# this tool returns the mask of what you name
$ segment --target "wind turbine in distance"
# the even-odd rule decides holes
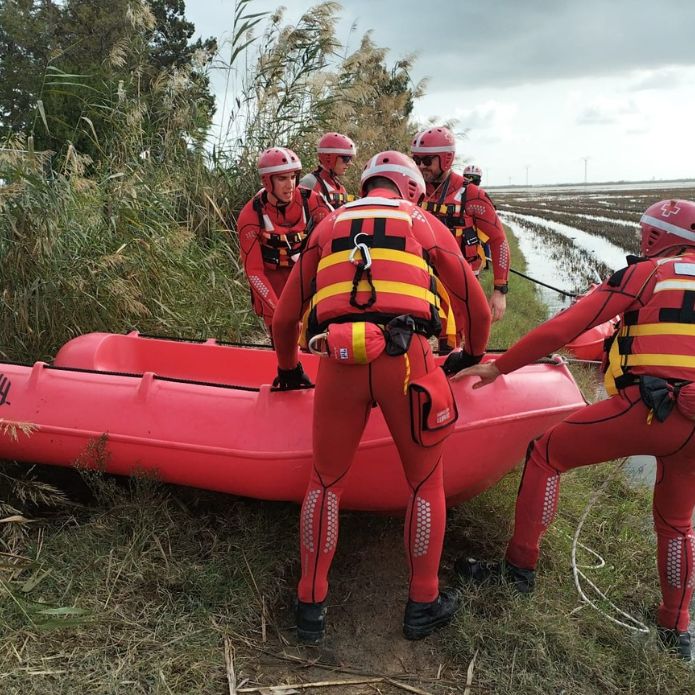
[[[584,185],[587,185],[588,180],[587,176],[588,160],[591,158],[588,156],[584,156],[586,157],[582,157],[582,158],[584,162]]]

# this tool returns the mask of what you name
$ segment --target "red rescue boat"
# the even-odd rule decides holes
[[[604,341],[609,338],[614,334],[619,317],[617,316],[584,332],[572,341],[566,344],[565,348],[577,359],[592,361],[602,361],[604,346]],[[593,292],[598,286],[598,284],[594,284],[583,294],[575,299],[573,303],[576,303]]]
[[[32,366],[0,364],[3,386],[0,392],[0,457],[56,465],[100,465],[109,473],[128,475],[142,471],[153,472],[163,481],[263,499],[302,501],[312,461],[311,432],[313,390],[274,392],[269,385],[276,373],[275,354],[271,349],[143,337],[135,333],[120,335],[95,333],[72,340],[61,349],[53,365],[38,362]],[[491,387],[473,391],[471,378],[452,382],[460,416],[445,446],[445,487],[448,504],[458,503],[485,490],[521,461],[529,441],[585,403],[564,363],[534,364],[498,379]],[[404,509],[409,493],[393,441],[379,410],[375,408],[365,431],[340,505],[347,509],[392,511]],[[319,357],[307,354],[301,357],[307,374],[315,377]]]

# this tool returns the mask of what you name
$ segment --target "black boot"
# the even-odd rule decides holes
[[[296,610],[296,616],[297,636],[299,641],[308,644],[317,644],[322,641],[325,633],[326,611],[324,603],[305,603],[298,600]]]
[[[410,640],[416,640],[424,638],[436,630],[446,625],[451,621],[459,606],[459,593],[452,589],[443,589],[437,599],[431,602],[416,602],[411,600],[407,601],[404,617],[403,632],[405,637]]]
[[[681,632],[677,630],[662,627],[658,627],[657,634],[662,647],[667,651],[675,655],[684,660],[688,661],[692,661],[691,641],[691,637],[688,631]]]
[[[503,580],[511,584],[518,593],[529,594],[533,592],[535,585],[535,571],[517,567],[506,561],[482,561],[469,558],[459,558],[455,563],[455,570],[459,577],[464,580],[479,583],[501,584]]]

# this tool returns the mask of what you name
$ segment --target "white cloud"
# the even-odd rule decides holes
[[[600,98],[583,108],[578,115],[576,121],[578,125],[601,125],[616,124],[623,125],[636,118],[641,117],[639,109],[635,102],[631,99],[607,98]]]
[[[681,68],[669,67],[661,70],[639,71],[636,75],[636,80],[627,88],[633,91],[654,90],[669,90],[683,85],[685,73]]]
[[[412,71],[414,82],[429,75],[428,94],[416,103],[416,115],[423,122],[434,116],[440,121],[459,118],[459,130],[470,129],[458,143],[461,157],[483,166],[487,185],[525,182],[527,170],[530,184],[582,181],[587,156],[589,181],[652,179],[695,176],[695,139],[691,136],[695,99],[695,53],[692,49],[692,28],[695,24],[695,3],[691,0],[581,0],[523,0],[489,0],[479,4],[433,0],[427,5],[391,0],[346,0],[337,36],[349,37],[354,50],[363,32],[372,28],[375,43],[390,47],[389,60],[414,52],[419,56]],[[187,14],[202,37],[230,32],[235,0],[198,0],[188,3]],[[307,7],[298,0],[285,0],[287,20],[295,20]],[[252,0],[252,11],[274,10],[280,0]],[[357,21],[357,31],[350,36],[350,25]]]

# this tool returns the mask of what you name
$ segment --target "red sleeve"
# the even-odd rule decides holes
[[[492,260],[494,285],[502,285],[507,283],[511,260],[509,247],[502,223],[491,200],[486,192],[473,184],[467,186],[465,212],[472,217],[476,230],[483,235],[483,242],[487,236]]]
[[[320,258],[320,246],[318,242],[323,229],[332,229],[332,217],[321,222],[309,237],[309,242],[302,252],[298,261],[293,267],[282,293],[273,318],[272,331],[279,368],[284,369],[293,369],[298,363],[298,341],[301,319],[311,297]]]
[[[332,208],[330,208],[321,195],[317,192],[313,191],[308,200],[309,212],[313,221],[315,226],[332,212]]]
[[[530,332],[511,347],[495,363],[499,370],[506,374],[556,350],[573,340],[583,332],[631,309],[638,309],[644,305],[643,297],[651,296],[651,291],[655,266],[653,262],[643,262],[625,268],[618,271],[594,291]]]
[[[237,225],[242,264],[255,300],[254,305],[260,304],[263,309],[263,315],[271,316],[276,307],[278,299],[267,276],[261,252],[259,219],[257,211],[253,209],[253,200],[247,203],[239,214]]]
[[[490,331],[491,313],[487,300],[480,284],[470,266],[463,257],[459,245],[447,227],[427,211],[417,210],[423,215],[421,219],[415,212],[413,231],[429,254],[430,261],[448,292],[456,321],[457,331],[463,337],[465,350],[474,355],[482,355],[486,349]]]

